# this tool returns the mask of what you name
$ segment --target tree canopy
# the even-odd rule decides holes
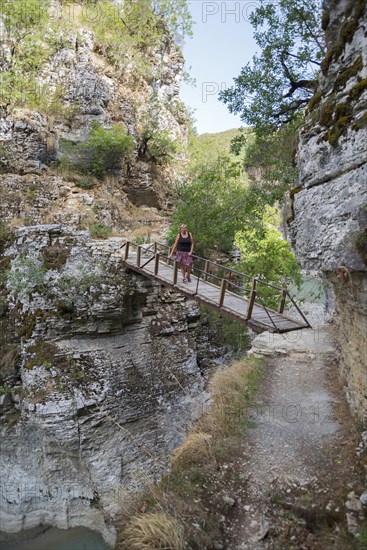
[[[200,255],[210,255],[212,251],[231,252],[235,233],[247,225],[253,229],[253,239],[258,238],[263,235],[264,227],[262,218],[264,205],[261,194],[245,182],[239,163],[233,162],[229,157],[223,156],[208,164],[204,164],[196,167],[197,172],[192,182],[183,185],[178,189],[177,204],[173,216],[169,236],[170,241],[174,240],[181,223],[187,223],[190,231],[197,240],[196,253]]]
[[[278,0],[278,2],[264,3],[253,11],[249,19],[254,28],[254,37],[261,50],[260,54],[254,55],[252,61],[243,67],[239,76],[234,79],[234,86],[220,93],[220,98],[233,114],[239,114],[244,123],[257,128],[269,127],[276,128],[293,120],[296,115],[306,106],[316,87],[316,79],[325,51],[323,32],[321,26],[321,0]]]

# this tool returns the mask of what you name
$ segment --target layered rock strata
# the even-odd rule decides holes
[[[1,468],[3,485],[1,495],[1,529],[12,532],[43,524],[65,528],[82,525],[100,531],[109,542],[113,542],[116,514],[136,490],[164,473],[170,451],[182,442],[186,426],[204,397],[204,373],[197,357],[207,343],[200,340],[198,307],[173,292],[166,290],[125,270],[121,264],[121,240],[94,241],[84,232],[76,234],[65,226],[48,225],[20,229],[12,245],[6,248],[3,257],[9,261],[1,311],[1,370],[3,394],[1,398]]]
[[[336,335],[341,354],[340,367],[351,408],[360,419],[366,418],[367,412],[367,70],[367,12],[366,1],[339,0],[325,3],[324,25],[328,43],[328,52],[323,62],[318,88],[309,105],[298,151],[299,181],[293,196],[293,215],[289,220],[289,236],[299,261],[306,270],[323,275],[334,290],[336,317]]]

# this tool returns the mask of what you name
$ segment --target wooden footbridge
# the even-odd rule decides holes
[[[223,315],[248,326],[253,330],[257,332],[269,331],[279,333],[283,333],[312,327],[286,288],[281,288],[260,279],[255,278],[203,258],[193,255],[194,263],[194,269],[190,283],[181,282],[181,272],[176,261],[168,258],[169,247],[159,243],[140,245],[127,240],[121,247],[121,253],[126,266],[136,272],[199,302]],[[278,311],[268,308],[264,302],[264,296],[269,289],[279,295],[279,302]],[[288,304],[292,313],[288,313]]]

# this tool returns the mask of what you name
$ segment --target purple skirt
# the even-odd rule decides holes
[[[189,255],[189,252],[177,251],[176,254],[176,260],[179,265],[179,267],[192,267],[193,265],[193,260],[192,256]]]

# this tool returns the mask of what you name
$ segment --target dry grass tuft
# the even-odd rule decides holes
[[[199,421],[200,429],[207,432],[225,437],[238,434],[247,424],[247,412],[248,408],[251,403],[251,398],[256,389],[256,382],[259,372],[257,366],[257,362],[255,358],[249,358],[233,363],[230,367],[218,372],[214,375],[210,384],[210,389],[213,396],[213,403],[211,408],[205,416]]]
[[[226,460],[239,443],[245,429],[248,425],[248,413],[259,378],[262,361],[255,358],[246,358],[227,367],[220,372],[215,374],[210,385],[212,396],[212,402],[209,408],[194,426],[186,440],[174,453],[171,460],[172,470],[159,484],[151,486],[133,502],[128,503],[127,508],[121,515],[121,525],[116,550],[149,550],[160,549],[173,550],[187,548],[212,548],[214,540],[220,539],[222,535],[220,518],[227,513],[221,492],[224,482],[220,467],[221,461]],[[204,503],[211,503],[208,508]],[[183,518],[179,522],[176,517]]]
[[[134,516],[120,535],[120,542],[116,545],[117,550],[153,550],[157,549],[174,550],[183,550],[184,546],[184,532],[183,527],[178,520],[163,513],[149,513]]]
[[[171,459],[172,469],[176,471],[193,464],[202,464],[207,462],[211,462],[215,460],[212,447],[212,436],[206,433],[199,432],[190,434],[183,444],[178,448],[175,451]]]

